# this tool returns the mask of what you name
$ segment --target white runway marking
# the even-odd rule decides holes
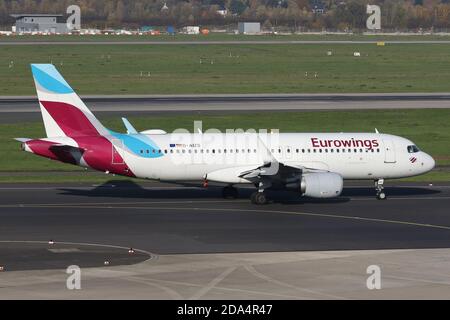
[[[205,295],[212,289],[214,288],[231,273],[236,270],[237,267],[229,267],[212,280],[205,286],[191,297],[190,300],[197,300],[201,298]]]
[[[312,290],[295,286],[272,278],[258,271],[251,265],[245,265],[244,268],[250,273],[256,277],[275,284],[281,286],[296,290],[328,298],[337,299],[345,299],[342,297],[328,294],[316,291],[317,290]]]

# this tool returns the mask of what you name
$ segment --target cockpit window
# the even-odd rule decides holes
[[[419,151],[418,147],[414,145],[411,145],[407,147],[408,153],[414,153],[419,152]]]

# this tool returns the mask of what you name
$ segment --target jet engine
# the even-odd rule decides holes
[[[328,172],[317,172],[311,173],[303,174],[301,178],[300,187],[301,194],[305,196],[316,198],[330,198],[339,196],[341,194],[343,187],[343,180],[342,176],[336,173]]]

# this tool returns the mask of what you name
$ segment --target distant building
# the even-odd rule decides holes
[[[188,34],[199,34],[200,32],[200,27],[198,26],[187,26],[183,28],[183,33]]]
[[[218,7],[220,8],[216,11],[217,13],[218,14],[224,17],[228,15],[228,10],[224,7]]]
[[[260,22],[239,22],[238,25],[238,32],[241,34],[256,34],[261,32]]]
[[[63,15],[53,14],[13,14],[10,16],[16,19],[15,28],[15,33],[48,33],[52,34],[61,33],[61,34],[71,32],[67,27],[66,22],[62,23],[58,21],[63,17]]]
[[[325,4],[320,0],[314,0],[310,2],[312,3],[311,4],[312,12],[316,14],[323,14],[325,11]]]

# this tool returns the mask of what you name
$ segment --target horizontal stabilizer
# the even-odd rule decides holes
[[[26,142],[31,140],[33,139],[25,138],[14,138],[14,140],[21,142]]]

